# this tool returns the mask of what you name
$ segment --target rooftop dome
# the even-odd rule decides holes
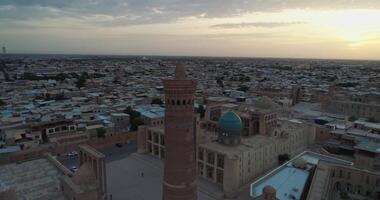
[[[268,194],[276,194],[276,188],[275,190],[272,186],[268,185],[263,188],[263,193]]]
[[[242,129],[242,122],[241,118],[235,113],[230,111],[226,113],[219,119],[218,125],[220,129],[228,133],[240,133]]]
[[[307,165],[307,163],[303,158],[299,158],[297,159],[293,162],[293,166],[297,168],[304,169],[306,169]]]

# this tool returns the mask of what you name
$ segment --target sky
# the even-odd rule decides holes
[[[380,60],[380,0],[191,0],[0,0],[0,46],[6,46],[8,53],[92,54],[143,55],[204,56],[259,57],[320,58],[349,59],[373,59]]]

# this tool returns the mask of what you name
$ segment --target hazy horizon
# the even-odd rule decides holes
[[[65,1],[36,0],[32,1],[18,0],[5,0],[0,2],[0,46],[5,46],[8,53],[29,54],[71,54],[94,55],[136,55],[159,56],[195,56],[218,57],[279,58],[321,59],[380,60],[380,1],[374,0],[355,1],[349,0],[338,0],[333,2],[325,0],[314,1],[310,0],[269,0],[265,1],[255,0],[220,1],[178,0],[87,0]]]

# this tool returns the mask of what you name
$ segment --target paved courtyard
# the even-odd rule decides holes
[[[151,156],[134,153],[130,156],[116,161],[108,162],[107,165],[107,187],[109,196],[112,195],[112,200],[160,200],[162,196],[163,165],[162,161]],[[223,199],[221,188],[200,178],[198,180],[198,192],[199,200],[210,200]]]
[[[62,175],[57,168],[46,159],[44,158],[34,160],[20,163],[15,163],[4,165],[0,167],[0,191],[5,191],[9,189],[14,189],[16,193],[18,199],[39,200],[63,200],[65,199],[62,192],[60,190],[60,186],[59,177]]]

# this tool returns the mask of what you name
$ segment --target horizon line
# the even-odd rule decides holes
[[[117,57],[128,56],[134,56],[139,57],[137,56],[146,57],[173,57],[204,58],[219,58],[242,59],[281,59],[302,60],[323,60],[346,61],[361,61],[380,62],[380,58],[376,59],[366,59],[344,58],[325,58],[297,57],[285,57],[261,56],[257,57],[253,56],[220,56],[198,55],[173,55],[151,54],[110,54],[104,53],[106,54],[100,53],[8,53],[8,52],[4,54],[0,54],[0,58],[1,56],[14,55],[29,55],[34,56],[41,55],[54,56],[52,55],[63,56],[113,56]]]

